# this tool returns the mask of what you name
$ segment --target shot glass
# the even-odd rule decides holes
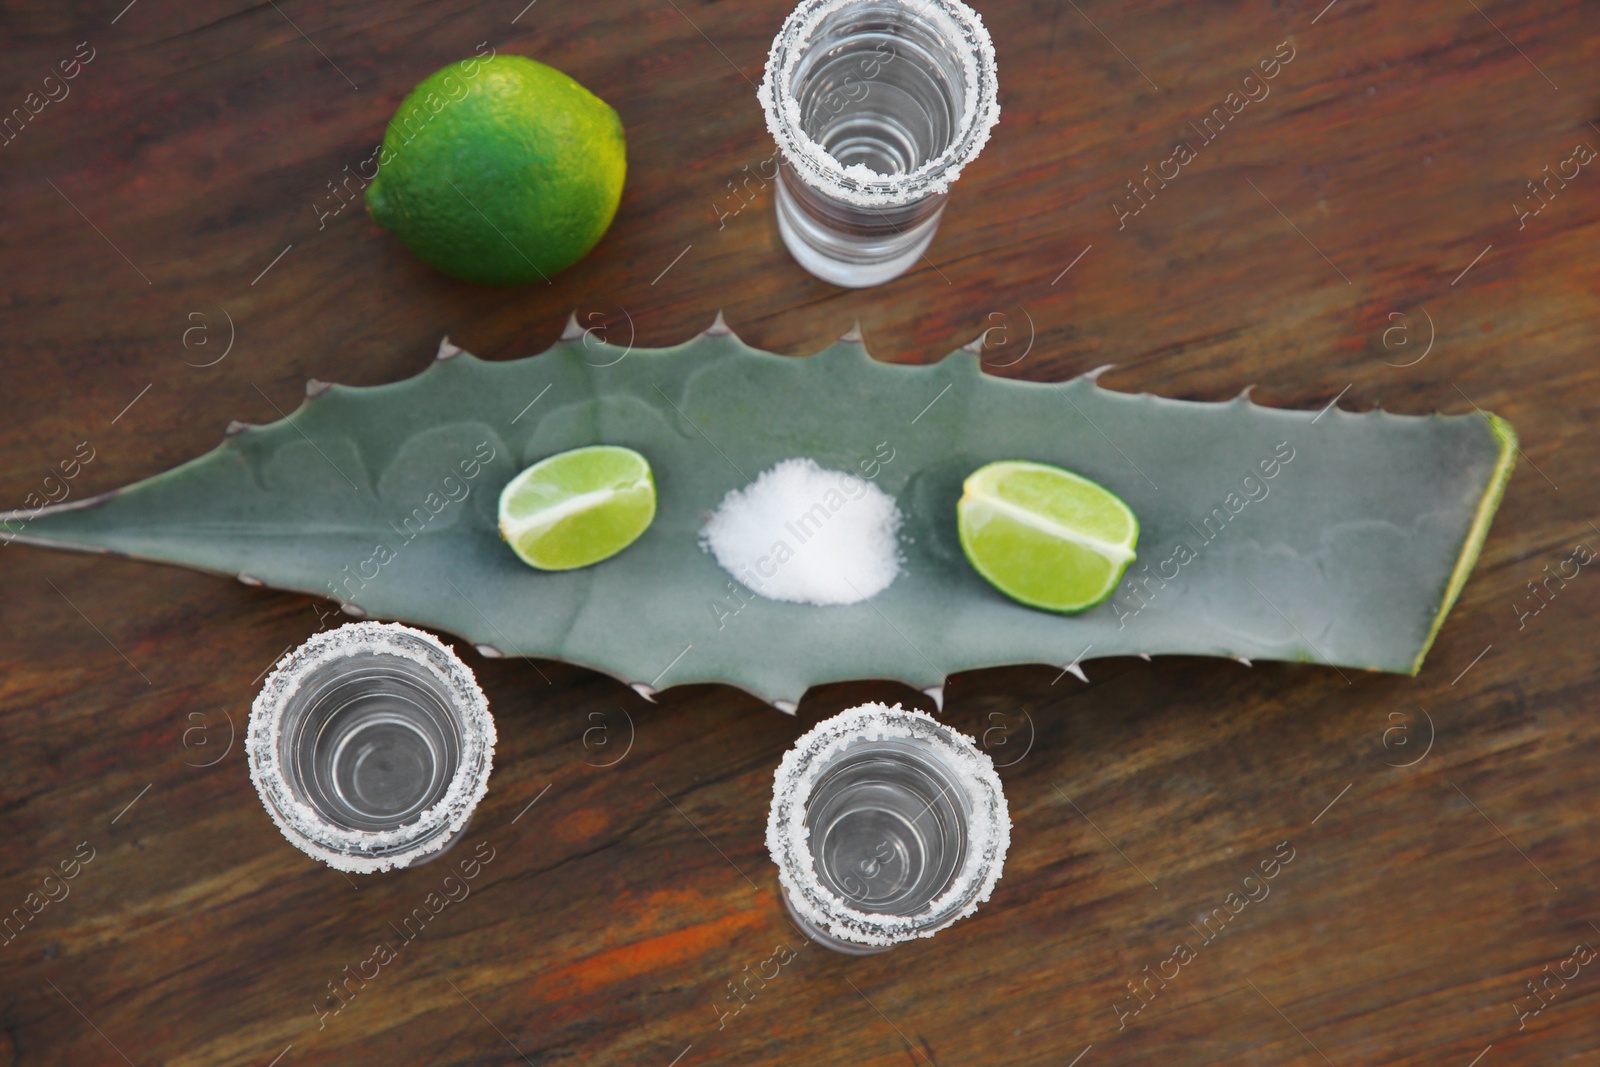
[[[343,872],[370,873],[414,865],[437,856],[464,832],[475,807],[486,791],[497,733],[486,699],[472,672],[448,647],[430,634],[403,625],[362,622],[319,633],[282,659],[268,678],[252,707],[246,747],[251,776],[269,815],[293,846]]]
[[[867,703],[824,721],[802,736],[783,758],[776,773],[766,838],[790,915],[809,937],[825,947],[853,956],[882,952],[898,943],[935,934],[973,911],[989,897],[1000,876],[1010,839],[1010,820],[1001,784],[990,758],[968,737],[920,711]]]
[[[781,158],[775,201],[780,234],[792,255],[809,273],[839,286],[859,288],[881,284],[909,270],[932,241],[951,184],[982,149],[999,114],[996,65],[992,43],[979,15],[960,0],[805,0],[788,16],[773,44],[758,95]]]

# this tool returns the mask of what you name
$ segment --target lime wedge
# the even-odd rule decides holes
[[[1036,462],[1002,461],[986,465],[967,477],[957,510],[959,535],[963,550],[974,568],[1001,592],[1029,606],[1065,613],[1082,611],[1108,598],[1134,557],[1139,528],[1135,515],[1121,499],[1096,483],[1065,470]]]
[[[499,498],[498,515],[500,534],[523,561],[541,570],[567,570],[592,565],[620,552],[647,530],[656,512],[656,491],[649,462],[639,453],[624,447],[600,445],[575,449],[549,457],[522,471],[505,486]]]

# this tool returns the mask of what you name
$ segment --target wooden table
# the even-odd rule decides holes
[[[213,446],[229,420],[268,421],[297,404],[305,378],[376,384],[419,371],[443,334],[486,358],[521,357],[551,343],[570,309],[650,346],[680,342],[718,311],[753,345],[788,354],[815,351],[859,320],[880,359],[927,362],[986,331],[991,371],[1051,381],[1112,361],[1105,385],[1220,400],[1251,384],[1266,405],[1505,414],[1524,451],[1481,560],[1419,678],[1181,658],[1089,662],[1087,685],[1046,666],[970,673],[951,680],[945,717],[983,739],[1004,769],[1015,842],[994,900],[937,939],[861,960],[802,947],[783,914],[762,840],[772,768],[808,724],[865,698],[929,705],[919,693],[879,682],[813,689],[794,720],[726,687],[675,688],[653,707],[615,681],[559,663],[470,659],[491,699],[502,733],[492,784],[472,831],[494,854],[477,879],[335,1015],[329,994],[449,873],[440,865],[355,880],[288,847],[263,813],[233,736],[268,665],[320,626],[310,601],[181,570],[11,546],[0,552],[0,907],[22,907],[63,864],[75,874],[2,951],[0,1064],[1052,1064],[1594,1064],[1600,1047],[1600,960],[1584,965],[1575,945],[1600,946],[1600,745],[1593,655],[1600,579],[1582,571],[1533,616],[1529,585],[1594,538],[1598,174],[1590,167],[1531,191],[1583,142],[1600,147],[1592,82],[1600,39],[1593,7],[1460,0],[1255,4],[1012,2],[983,4],[1000,55],[1003,117],[989,148],[958,184],[927,264],[871,292],[841,291],[806,276],[782,250],[760,165],[772,153],[752,85],[786,7],[780,0],[607,2],[166,4],[12,5],[2,17],[5,107],[20,106],[62,60],[92,58],[0,151],[6,277],[0,507],[17,507],[82,446],[74,499],[169,468]],[[593,255],[549,285],[483,290],[434,274],[330,190],[370,152],[398,101],[424,75],[484,43],[563,68],[619,109],[632,169],[617,221]],[[1269,88],[1205,143],[1191,130],[1262,61],[1292,53]],[[1293,860],[1208,943],[1198,929],[1274,851]],[[1129,187],[1186,138],[1203,146],[1178,177],[1135,201]],[[799,953],[735,1013],[729,990],[786,944]]]

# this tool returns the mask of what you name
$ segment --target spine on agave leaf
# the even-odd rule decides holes
[[[647,697],[683,682],[727,682],[790,712],[811,684],[862,678],[898,678],[940,700],[948,674],[1015,663],[1050,663],[1082,675],[1082,662],[1106,655],[1200,654],[1415,673],[1472,568],[1507,480],[1515,446],[1510,426],[1494,416],[1291,411],[1257,406],[1246,393],[1220,404],[1111,392],[1096,382],[1104,367],[1064,382],[1025,382],[982,373],[981,340],[931,365],[885,365],[868,356],[858,326],[812,357],[781,357],[745,346],[719,315],[705,333],[670,349],[633,349],[571,319],[560,340],[542,355],[506,362],[483,362],[447,340],[418,376],[382,386],[316,386],[289,417],[259,426],[233,422],[219,446],[184,465],[98,497],[0,514],[0,540],[186,565],[331,600],[349,615],[403,620],[465,637],[484,654],[557,658],[614,674]],[[800,456],[874,481],[901,509],[899,577],[867,603],[823,608],[771,601],[730,581],[700,544],[700,526],[724,495],[784,459]],[[1077,616],[1048,615],[1006,599],[969,567],[956,538],[955,506],[966,474],[995,459],[1031,459],[1077,472],[1116,492],[1141,524],[1136,557],[1111,599]],[[627,445],[649,458],[661,494],[655,524],[621,555],[577,572],[539,572],[524,566],[497,536],[498,490],[522,468],[553,453],[596,443]]]

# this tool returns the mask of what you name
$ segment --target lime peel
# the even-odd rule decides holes
[[[446,66],[422,81],[402,102],[385,130],[377,174],[364,190],[369,214],[421,259],[452,277],[483,285],[512,285],[543,281],[586,256],[610,227],[619,205],[626,178],[626,138],[618,112],[567,74],[521,55],[492,55]]]

